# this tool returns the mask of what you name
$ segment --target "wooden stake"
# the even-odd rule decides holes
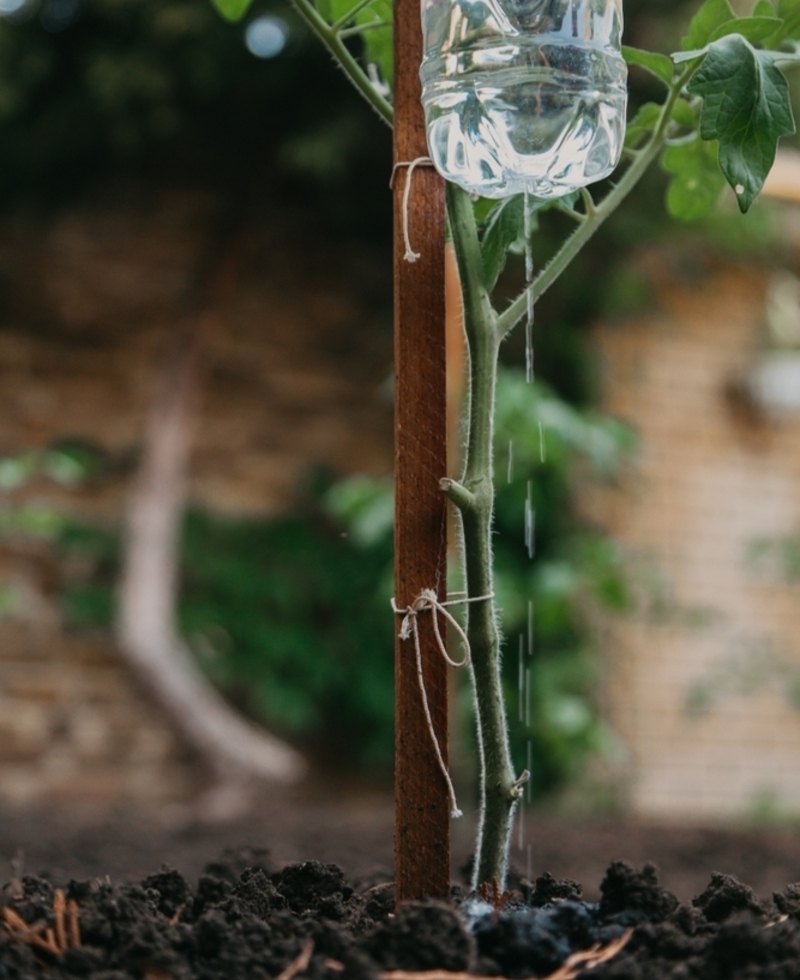
[[[407,608],[423,589],[433,589],[444,599],[446,591],[446,508],[438,482],[446,473],[446,375],[444,289],[444,182],[431,166],[416,166],[411,174],[408,164],[427,155],[419,76],[422,48],[419,0],[396,0],[394,18],[394,150],[395,416],[395,597],[398,607]],[[395,769],[396,825],[395,854],[396,898],[400,901],[447,895],[450,881],[450,818],[446,783],[439,768],[422,706],[412,641],[395,640],[396,708],[396,754]],[[419,620],[424,681],[434,729],[445,760],[447,756],[447,667],[435,646],[430,618],[435,613],[426,611]],[[418,260],[407,262],[404,226]],[[412,180],[406,209],[403,199],[408,178]]]

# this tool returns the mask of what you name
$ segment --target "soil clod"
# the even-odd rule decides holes
[[[760,901],[752,890],[731,876],[716,874],[692,904],[684,904],[660,885],[653,865],[636,870],[618,861],[611,865],[602,883],[600,903],[582,901],[580,885],[545,875],[506,896],[501,907],[455,890],[452,900],[395,904],[390,881],[352,886],[337,866],[308,861],[274,870],[264,853],[238,852],[208,866],[194,889],[182,875],[166,866],[137,884],[73,880],[63,890],[44,878],[24,876],[19,887],[0,892],[0,980],[372,980],[486,980],[490,978],[574,980],[796,980],[800,959],[800,884],[775,895],[775,906]]]

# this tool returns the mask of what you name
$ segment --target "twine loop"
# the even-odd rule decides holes
[[[494,597],[493,593],[477,597],[469,597],[461,593],[455,593],[453,598],[441,602],[434,590],[426,588],[422,590],[410,605],[400,609],[392,597],[391,603],[394,614],[403,616],[398,637],[404,641],[412,639],[414,643],[417,676],[424,713],[437,761],[447,786],[451,817],[457,818],[463,815],[457,804],[454,787],[435,732],[429,707],[423,672],[418,620],[420,613],[431,611],[437,647],[447,664],[455,668],[465,668],[471,664],[471,649],[466,633],[447,607],[462,604],[490,600]],[[453,628],[462,642],[464,654],[460,662],[451,658],[440,630],[438,619],[440,613]]]
[[[393,188],[396,173],[398,169],[404,167],[408,168],[407,178],[404,187],[402,201],[402,224],[405,249],[404,260],[410,263],[415,263],[422,253],[415,252],[411,246],[409,230],[409,203],[413,172],[417,166],[434,166],[432,159],[423,155],[411,161],[399,161],[394,164],[389,186]]]

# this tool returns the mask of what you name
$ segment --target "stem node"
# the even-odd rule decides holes
[[[476,499],[474,494],[461,484],[456,481],[449,478],[442,478],[439,482],[439,486],[441,490],[458,509],[463,512],[473,510],[476,504]]]

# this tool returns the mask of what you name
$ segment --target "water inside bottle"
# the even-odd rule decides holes
[[[455,0],[423,0],[424,57],[421,73],[430,154],[439,172],[472,192],[495,199],[526,191],[543,198],[557,197],[609,175],[619,160],[624,136],[627,95],[626,68],[619,52],[621,25],[621,0]]]

